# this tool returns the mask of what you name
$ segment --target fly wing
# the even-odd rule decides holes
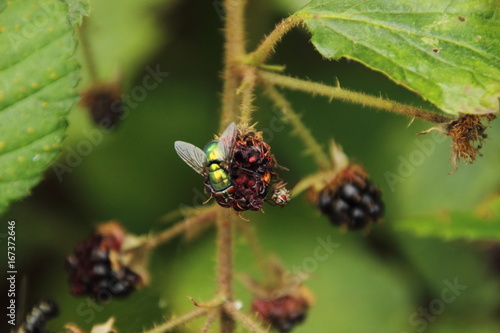
[[[218,141],[220,142],[220,146],[223,152],[223,156],[224,156],[226,161],[230,163],[233,157],[233,152],[238,132],[238,130],[237,125],[233,121],[226,129],[220,137]]]
[[[181,141],[176,141],[174,145],[176,151],[180,158],[194,170],[201,175],[204,176],[206,175],[205,167],[207,163],[207,157],[205,153],[199,148],[189,143]]]

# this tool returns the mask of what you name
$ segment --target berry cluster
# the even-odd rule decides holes
[[[274,329],[280,332],[288,332],[292,330],[294,326],[301,323],[305,320],[309,304],[308,300],[305,298],[289,295],[285,295],[278,298],[272,299],[267,299],[259,298],[254,300],[252,304],[252,311],[257,312],[258,315],[261,321],[269,325]]]
[[[47,321],[55,317],[59,314],[59,310],[57,304],[50,300],[45,300],[37,303],[27,315],[25,320],[19,327],[15,332],[18,333],[43,333],[47,332],[45,329],[45,325]]]
[[[270,151],[270,146],[263,141],[259,133],[250,131],[239,135],[235,143],[232,162],[229,168],[229,173],[234,184],[234,191],[231,195],[231,199],[227,202],[223,200],[218,200],[219,204],[224,207],[231,207],[237,211],[244,211],[249,210],[256,211],[261,210],[264,202],[268,193],[268,188],[270,183],[275,177],[273,170],[275,164],[275,160]]]
[[[316,201],[317,206],[324,215],[328,216],[332,223],[336,225],[344,226],[352,230],[365,228],[371,222],[376,222],[383,216],[384,208],[380,190],[369,180],[367,175],[361,167],[357,165],[351,165],[340,171],[334,180],[319,192]]]
[[[93,297],[98,301],[105,301],[110,297],[124,297],[131,293],[141,282],[140,276],[122,264],[118,257],[121,249],[122,239],[112,234],[105,234],[95,233],[91,237],[77,245],[74,253],[68,256],[66,260],[66,266],[69,271],[70,275],[69,281],[72,294],[77,295],[88,295]]]

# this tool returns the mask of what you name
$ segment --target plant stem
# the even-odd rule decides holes
[[[220,313],[220,309],[212,309],[208,314],[204,325],[201,331],[201,333],[209,333],[212,325],[218,317]]]
[[[92,47],[89,41],[88,36],[88,18],[83,16],[83,22],[81,26],[77,30],[80,43],[84,59],[92,83],[98,82],[98,73],[96,65],[94,56],[92,51]]]
[[[252,103],[254,99],[254,91],[256,83],[257,76],[256,75],[256,67],[247,66],[244,71],[243,77],[242,84],[240,88],[242,91],[241,105],[240,106],[241,117],[240,121],[241,127],[248,127],[251,123],[252,116],[251,118],[252,113],[255,109]]]
[[[149,237],[148,242],[150,247],[153,248],[172,239],[173,238],[185,232],[187,238],[193,238],[192,235],[193,234],[192,229],[201,226],[209,225],[208,221],[212,220],[214,221],[217,215],[217,207],[215,206],[203,207],[205,208],[200,209],[198,213],[195,213],[182,221],[167,229],[153,236]]]
[[[225,38],[224,61],[224,72],[223,76],[224,82],[222,98],[222,110],[220,122],[220,130],[223,131],[231,121],[234,121],[238,106],[248,105],[251,108],[251,101],[253,93],[253,88],[249,91],[244,93],[245,104],[241,104],[241,97],[237,93],[242,81],[242,60],[245,55],[245,39],[244,10],[246,6],[246,0],[224,0],[225,18],[224,34]],[[223,296],[227,301],[231,301],[232,297],[232,255],[232,234],[231,211],[224,212],[221,207],[217,216],[217,276],[218,294]],[[235,323],[231,316],[230,317],[222,307],[220,313],[220,329],[222,333],[232,333],[235,328]],[[246,78],[251,81],[255,82],[255,78]]]
[[[290,31],[293,28],[301,23],[302,21],[299,17],[291,16],[282,20],[282,21],[276,25],[275,29],[268,35],[263,40],[255,51],[248,55],[246,62],[254,66],[258,66],[264,63],[273,52],[276,44],[282,39],[284,35]]]
[[[271,275],[272,270],[271,265],[269,261],[269,256],[265,252],[256,234],[254,226],[250,224],[246,223],[238,223],[237,225],[239,229],[240,229],[247,240],[249,246],[255,257],[256,257],[257,265],[263,272],[263,273],[267,275]]]
[[[224,308],[230,315],[236,319],[243,325],[251,332],[258,333],[267,333],[268,331],[264,329],[255,321],[250,317],[237,309],[236,309],[232,303],[225,303]]]
[[[312,155],[316,163],[321,169],[326,170],[330,169],[332,165],[328,156],[323,150],[309,130],[303,123],[300,118],[292,108],[291,105],[285,97],[275,88],[270,84],[265,84],[265,91],[270,98],[281,111],[284,117],[294,128],[297,135],[301,138],[308,150],[307,152]]]
[[[224,0],[224,6],[226,14],[224,31],[225,41],[224,64],[224,84],[222,98],[222,112],[220,122],[220,130],[225,129],[230,122],[234,120],[235,113],[239,103],[239,97],[237,94],[237,90],[240,85],[241,79],[240,71],[241,61],[245,54],[244,10],[246,4],[246,0]]]
[[[225,300],[230,302],[232,299],[232,262],[233,258],[232,245],[232,236],[233,231],[231,217],[231,211],[229,210],[224,211],[221,207],[217,216],[217,261],[218,265],[217,270],[217,276],[218,294],[222,296]],[[221,311],[221,333],[232,333],[235,325],[233,320],[225,311]]]
[[[154,328],[144,332],[145,333],[161,333],[170,331],[192,320],[204,315],[209,311],[205,308],[197,308],[192,311],[180,316],[176,318],[172,318],[167,321],[166,322],[155,327]]]
[[[435,123],[447,123],[454,119],[444,116],[442,116],[426,110],[399,103],[382,98],[351,91],[338,87],[331,86],[306,80],[299,79],[279,74],[263,71],[258,71],[259,77],[265,82],[294,90],[298,90],[317,95],[328,97],[331,99],[339,99],[344,101],[387,111],[408,116],[414,118],[418,118]]]

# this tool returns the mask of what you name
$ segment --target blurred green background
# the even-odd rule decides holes
[[[220,1],[170,0],[102,0],[92,2],[92,14],[88,30],[101,80],[113,80],[118,74],[123,78],[125,95],[142,85],[149,68],[158,68],[170,74],[142,100],[132,100],[128,115],[114,132],[102,132],[91,122],[86,110],[76,106],[71,113],[66,145],[58,161],[64,165],[90,132],[102,134],[102,141],[59,181],[52,168],[47,169],[45,180],[23,201],[13,204],[2,220],[16,220],[17,267],[23,279],[21,295],[28,308],[39,298],[52,298],[60,305],[61,315],[47,326],[53,331],[61,331],[64,323],[72,322],[88,331],[91,326],[115,315],[119,332],[140,332],[174,314],[179,315],[194,308],[187,295],[201,301],[210,300],[215,290],[215,234],[212,229],[190,244],[179,238],[155,250],[151,264],[152,284],[127,298],[96,306],[84,298],[74,298],[69,293],[63,259],[77,243],[87,237],[96,223],[112,219],[120,220],[130,233],[141,234],[168,228],[159,218],[183,205],[192,205],[194,193],[203,189],[202,179],[179,159],[173,148],[174,140],[183,140],[202,147],[217,131],[221,89],[222,23],[219,13]],[[449,140],[432,135],[417,138],[415,134],[431,126],[417,120],[410,125],[406,118],[291,91],[284,91],[317,139],[326,146],[333,137],[351,158],[365,167],[382,190],[387,209],[384,222],[367,235],[357,232],[344,233],[332,226],[302,195],[285,208],[266,206],[265,213],[251,212],[243,214],[255,227],[266,250],[275,253],[290,267],[302,267],[306,259],[312,256],[320,238],[330,238],[340,246],[313,270],[307,285],[317,297],[305,323],[297,327],[294,332],[330,333],[475,332],[498,332],[500,328],[499,276],[492,273],[489,253],[484,244],[419,238],[397,230],[398,222],[423,213],[472,210],[500,189],[499,161],[500,125],[493,123],[483,150],[484,156],[473,165],[461,165],[457,173],[450,176]],[[431,108],[415,94],[393,83],[383,75],[351,61],[326,61],[314,50],[305,31],[297,29],[285,37],[270,63],[286,64],[288,74],[333,84],[338,80],[343,87]],[[278,162],[291,170],[281,172],[281,177],[292,185],[316,170],[312,159],[304,155],[302,145],[287,126],[282,130],[265,135]],[[290,0],[254,0],[248,6],[248,49],[252,49],[275,24],[306,2]],[[468,287],[459,296],[425,321],[411,322],[412,315],[439,300],[448,280]],[[430,141],[436,148],[392,187],[386,179],[387,172],[397,174],[403,160],[408,160],[412,152],[420,149],[417,142]],[[235,270],[259,276],[252,256],[243,239],[236,238]],[[258,129],[269,129],[277,113],[259,90],[255,118]],[[236,298],[243,301],[244,311],[248,311],[251,297],[240,282],[235,281]],[[202,320],[183,327],[179,332],[196,332]],[[90,85],[84,68],[81,89]]]

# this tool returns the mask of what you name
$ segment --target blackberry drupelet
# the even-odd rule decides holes
[[[349,165],[336,176],[333,181],[322,189],[318,194],[317,201],[317,205],[321,212],[328,217],[333,224],[341,226],[345,226],[349,229],[354,230],[365,228],[371,222],[376,222],[384,215],[384,205],[380,190],[369,180],[367,175],[361,167],[357,165]]]
[[[270,151],[270,146],[262,140],[261,134],[251,131],[246,131],[248,132],[239,134],[234,149],[234,154],[229,173],[235,186],[229,206],[238,211],[254,210],[253,211],[261,210],[268,193],[269,184],[277,177],[273,169],[276,163],[273,156]],[[227,207],[227,203],[220,205]]]
[[[91,296],[96,300],[101,302],[106,301],[111,297],[124,297],[130,294],[141,282],[140,276],[124,265],[119,259],[119,254],[121,247],[122,240],[118,237],[112,234],[105,234],[95,233],[91,237],[77,245],[74,253],[68,256],[66,260],[66,266],[70,274],[69,282],[71,293],[78,296],[85,295]]]
[[[261,321],[269,325],[274,329],[280,332],[290,332],[296,325],[301,323],[305,320],[309,306],[308,301],[304,298],[290,295],[286,295],[273,299],[267,299],[261,298],[255,299],[252,303],[252,311],[257,313]]]
[[[18,333],[46,333],[45,326],[47,321],[51,319],[56,317],[59,313],[58,307],[56,303],[50,300],[43,300],[34,305],[30,312],[26,316],[24,321],[15,332]]]

